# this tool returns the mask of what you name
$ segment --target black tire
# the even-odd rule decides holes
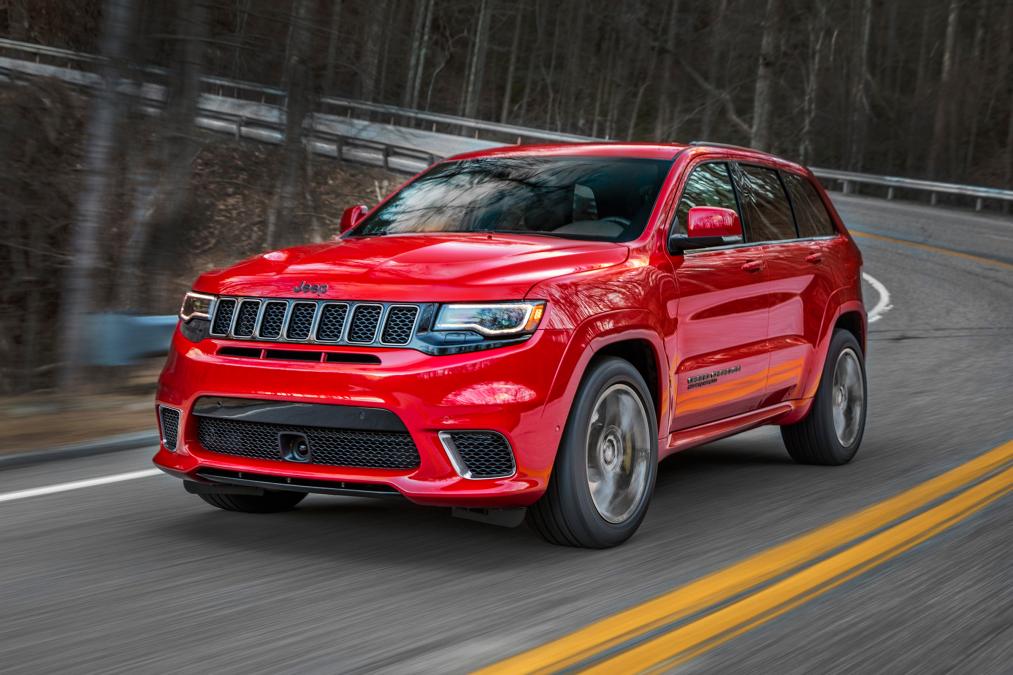
[[[837,330],[832,337],[817,392],[807,416],[795,424],[782,426],[781,434],[788,453],[798,463],[820,465],[841,465],[850,461],[857,452],[863,438],[867,407],[867,391],[864,358],[860,345],[854,335],[848,331]],[[835,399],[834,378],[839,359],[851,357],[843,355],[848,351],[857,358],[857,369],[861,376],[860,388],[861,400],[858,414],[846,418],[854,421],[857,429],[845,434],[844,443],[839,436],[834,419],[834,405]]]
[[[201,499],[211,505],[224,510],[248,513],[275,513],[289,510],[293,508],[306,497],[306,493],[291,491],[265,491],[264,495],[208,494],[200,494]]]
[[[527,513],[527,522],[537,532],[552,544],[589,548],[608,548],[626,541],[640,526],[648,507],[657,475],[658,437],[655,410],[649,390],[640,373],[628,362],[620,358],[608,357],[593,364],[581,383],[572,406],[546,493]],[[592,414],[601,396],[616,389],[617,385],[631,405],[633,401],[630,391],[635,392],[643,411],[634,405],[638,425],[643,428],[639,419],[646,418],[648,441],[638,444],[639,450],[622,450],[637,456],[636,465],[641,467],[646,460],[646,473],[638,473],[637,485],[641,486],[628,494],[636,494],[621,522],[611,522],[603,517],[595,503],[589,485],[588,453],[587,446]],[[616,466],[623,467],[623,460],[616,460]]]

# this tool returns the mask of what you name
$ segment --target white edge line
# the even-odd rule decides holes
[[[62,483],[0,494],[0,502],[4,502],[57,493],[130,480],[154,476],[163,473],[158,469],[148,469],[94,478]]]
[[[863,279],[873,287],[879,295],[879,299],[875,306],[868,312],[868,323],[873,323],[877,321],[887,312],[893,307],[890,301],[890,294],[887,288],[880,281],[868,274],[863,272],[862,275]]]

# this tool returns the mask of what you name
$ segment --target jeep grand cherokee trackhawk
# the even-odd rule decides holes
[[[799,462],[828,465],[849,462],[861,443],[866,413],[864,361],[866,326],[860,283],[861,255],[821,187],[806,168],[756,151],[717,145],[589,144],[503,148],[459,156],[436,164],[367,213],[364,206],[348,208],[335,241],[269,252],[200,277],[186,296],[156,397],[162,444],[154,462],[207,502],[226,510],[264,513],[292,508],[309,493],[404,497],[415,503],[453,507],[458,515],[515,524],[523,517],[552,543],[604,548],[627,540],[642,522],[654,487],[658,461],[679,450],[765,424],[779,424],[787,450]]]

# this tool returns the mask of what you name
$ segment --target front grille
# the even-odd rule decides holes
[[[348,310],[348,304],[326,304],[321,311],[321,316],[316,336],[318,340],[331,342],[340,340],[343,332],[343,329]]]
[[[508,441],[500,433],[489,431],[461,431],[459,432],[441,432],[440,437],[448,451],[456,455],[456,459],[459,463],[458,470],[464,477],[475,478],[490,478],[511,476],[515,471],[514,457]]]
[[[294,341],[303,341],[308,338],[311,332],[313,319],[316,311],[316,304],[307,302],[299,302],[293,304],[291,314],[286,332],[286,339]]]
[[[235,335],[241,337],[252,337],[255,326],[260,305],[260,302],[256,300],[245,300],[240,303],[235,325],[234,330]]]
[[[386,344],[395,344],[402,345],[410,342],[419,312],[419,308],[415,306],[394,306],[389,309],[387,320],[384,325],[381,341]]]
[[[380,305],[365,304],[356,306],[353,311],[348,336],[348,342],[368,344],[375,340],[378,325],[383,309]]]
[[[420,463],[418,451],[409,433],[394,431],[366,431],[240,421],[216,417],[197,416],[197,439],[206,450],[215,453],[289,463],[281,455],[279,434],[292,433],[305,435],[310,448],[309,464],[365,468],[410,470],[417,468]]]
[[[210,333],[215,334],[224,335],[231,332],[232,320],[236,305],[236,299],[222,298],[217,303],[215,316]]]
[[[161,429],[162,443],[169,449],[173,450],[177,449],[180,415],[180,411],[176,409],[163,406],[159,406],[159,414]]]
[[[224,297],[216,301],[210,332],[211,336],[245,340],[265,340],[282,342],[343,344],[350,345],[404,346],[411,344],[422,315],[422,306],[413,304],[360,303],[323,300],[291,300]]]
[[[259,333],[260,337],[267,339],[276,339],[281,335],[281,331],[288,306],[287,302],[280,301],[266,302],[266,304],[261,322]]]

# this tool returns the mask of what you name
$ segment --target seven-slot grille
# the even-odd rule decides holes
[[[285,300],[223,297],[218,299],[213,310],[210,335],[218,337],[289,342],[395,346],[408,345],[414,336],[421,310],[420,306],[412,304],[331,301],[327,300]]]

